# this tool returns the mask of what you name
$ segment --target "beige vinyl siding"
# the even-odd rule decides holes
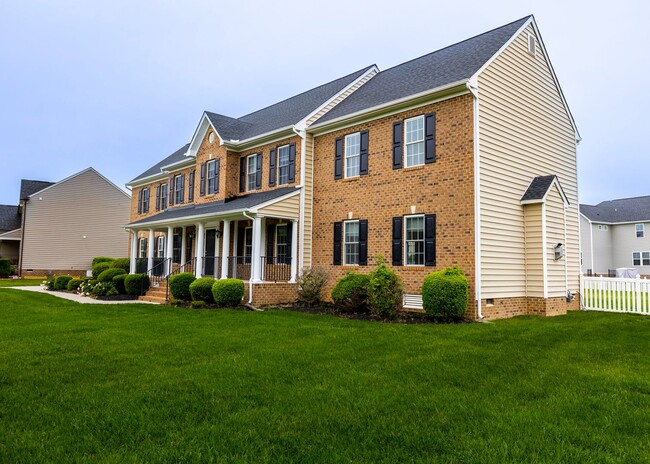
[[[588,268],[593,270],[592,261],[591,225],[585,217],[581,215],[580,218],[580,230],[581,240],[580,244],[582,256],[581,273],[587,273]]]
[[[310,133],[306,134],[305,154],[303,158],[305,165],[305,178],[303,183],[304,195],[304,215],[303,220],[304,226],[302,230],[304,231],[304,245],[301,251],[303,258],[304,267],[312,267],[312,250],[313,216],[313,198],[314,178],[313,174],[314,158],[314,136]]]
[[[16,230],[6,232],[2,234],[0,234],[0,240],[20,240],[21,238],[22,233],[22,229],[14,229]]]
[[[544,297],[544,283],[543,262],[544,256],[543,252],[544,248],[543,241],[543,209],[541,203],[524,205],[525,221],[525,252],[526,272],[525,276],[526,280],[526,296],[533,297]]]
[[[293,218],[299,218],[300,198],[298,194],[296,195],[274,203],[258,210],[258,213],[264,216],[270,217]]]
[[[566,241],[564,223],[565,219],[564,210],[564,203],[556,187],[554,185],[547,195],[545,206],[546,218],[546,242],[545,251],[547,262],[547,287],[548,291],[547,295],[549,298],[566,296],[567,291],[565,274],[566,256],[558,260],[555,260],[555,246],[560,243],[564,245]]]
[[[26,208],[23,260],[22,265],[23,270],[79,270],[90,269],[92,258],[98,256],[128,257],[129,237],[123,226],[129,222],[130,197],[124,193],[93,170],[86,170],[59,183],[31,197]]]
[[[576,160],[576,135],[547,61],[540,46],[535,57],[527,52],[527,33],[535,33],[530,25],[481,73],[478,80],[479,100],[481,255],[481,281],[483,298],[517,297],[526,295],[526,257],[524,208],[519,202],[533,178],[537,176],[553,174],[557,175],[570,204],[567,214],[567,230],[566,253],[569,287],[573,292],[579,290],[579,231]]]

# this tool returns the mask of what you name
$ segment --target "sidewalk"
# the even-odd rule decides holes
[[[16,287],[4,287],[4,288],[21,290],[47,294],[64,299],[78,302],[84,304],[159,304],[157,303],[135,300],[118,300],[114,301],[100,300],[75,294],[64,292],[46,290],[39,286],[18,286]]]

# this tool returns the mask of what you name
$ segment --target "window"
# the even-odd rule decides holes
[[[406,161],[406,167],[423,165],[425,161],[424,122],[424,116],[420,116],[405,120]]]
[[[633,252],[633,265],[636,266],[640,266],[641,264],[641,253],[639,252]]]
[[[608,226],[606,225],[599,224],[598,226],[598,230],[601,231],[606,231],[608,230]]]
[[[359,221],[346,221],[344,224],[344,265],[359,265]]]
[[[181,254],[182,242],[182,238],[180,234],[174,234],[173,237],[173,262],[175,263],[179,263],[183,264],[185,263],[181,263]]]
[[[174,180],[175,190],[175,204],[180,204],[184,202],[184,176],[182,175],[177,175]]]
[[[167,203],[168,187],[166,182],[162,184],[161,183],[160,192],[161,190],[160,205],[160,209],[162,210],[167,209]]]
[[[213,194],[218,193],[218,182],[217,165],[216,160],[212,160],[207,163],[207,194]]]
[[[156,258],[164,258],[165,254],[165,237],[161,235],[157,237]]]
[[[149,207],[150,189],[146,188],[142,190],[142,204],[141,211],[144,215],[145,214],[149,212]]]
[[[360,132],[359,132],[345,136],[345,178],[360,176]]]
[[[138,255],[139,258],[146,258],[147,256],[147,239],[145,238],[139,238]]]
[[[405,216],[405,261],[406,265],[416,265],[420,266],[425,264],[425,255],[424,216],[419,214],[418,216]]]
[[[244,235],[244,262],[247,264],[251,264],[252,258],[252,227],[246,227]]]
[[[534,35],[529,33],[527,37],[528,43],[528,51],[531,55],[535,56],[536,54],[536,40]]]
[[[278,185],[281,185],[289,183],[290,152],[290,148],[289,144],[278,148]]]
[[[642,252],[642,265],[645,266],[650,266],[650,252]]]
[[[189,175],[188,196],[188,202],[193,202],[194,194],[195,173],[195,170],[192,170]]]
[[[258,166],[258,154],[254,154],[247,157],[247,177],[246,190],[249,191],[255,190],[257,188],[257,171],[261,169],[261,166]]]
[[[288,250],[288,244],[287,225],[277,225],[276,230],[276,251],[277,263],[282,264],[288,264],[290,261],[287,259],[290,255],[290,250]]]
[[[644,224],[636,224],[635,227],[636,237],[639,238],[644,238]]]

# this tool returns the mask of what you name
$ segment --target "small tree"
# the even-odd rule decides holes
[[[422,289],[423,307],[428,315],[436,318],[445,319],[460,319],[464,317],[466,313],[468,302],[468,281],[457,265],[452,268],[447,268],[431,273],[425,277]]]
[[[377,268],[370,274],[369,291],[369,302],[372,313],[382,318],[387,319],[394,318],[401,307],[403,287],[399,276],[391,269],[386,266],[386,262],[382,256],[378,254],[377,259]]]
[[[322,290],[328,279],[326,271],[321,267],[303,268],[297,282],[298,286],[298,300],[302,303],[311,306],[315,305],[321,302],[321,298]]]

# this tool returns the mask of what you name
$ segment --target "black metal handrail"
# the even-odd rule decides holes
[[[261,266],[263,280],[269,282],[285,282],[290,280],[291,276],[291,257],[271,257],[261,256]]]
[[[155,258],[158,262],[150,269],[145,273],[149,276],[150,282],[150,286],[153,286],[155,284],[160,284],[162,281],[167,279],[168,272],[171,268],[171,258]],[[141,289],[141,296],[144,291],[144,284],[142,284]]]
[[[228,277],[235,278],[243,280],[249,280],[251,276],[251,256],[228,256]]]

